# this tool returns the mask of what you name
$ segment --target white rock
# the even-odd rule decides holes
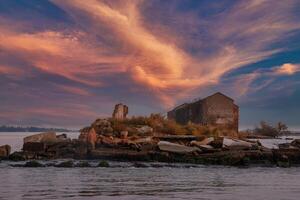
[[[204,140],[200,141],[194,141],[196,140],[192,141],[191,140],[191,145],[195,146],[206,145],[207,145],[213,141],[214,141],[214,138],[212,137],[208,137],[210,138],[205,138]]]
[[[138,132],[141,134],[152,133],[153,132],[153,128],[149,126],[142,126],[144,127],[137,128]]]
[[[165,141],[160,141],[158,144],[159,149],[162,151],[164,151],[176,153],[189,153],[197,151],[202,151],[199,148],[195,147],[190,147],[183,145],[181,145]]]
[[[248,149],[252,147],[253,145],[252,143],[241,140],[233,139],[224,138],[223,141],[223,148],[238,149]]]

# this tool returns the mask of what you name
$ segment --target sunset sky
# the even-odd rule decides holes
[[[122,102],[129,105],[129,115],[146,115],[159,112],[163,114],[174,106],[219,91],[233,98],[240,107],[240,128],[253,127],[262,119],[271,122],[283,121],[293,128],[300,127],[300,0],[294,0],[162,0],[35,0],[0,0],[0,124],[69,127],[80,127],[90,124],[95,118],[111,116],[114,104]]]

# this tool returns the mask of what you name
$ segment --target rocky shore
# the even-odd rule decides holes
[[[296,166],[300,164],[300,140],[295,140],[290,143],[279,145],[279,149],[269,149],[263,146],[257,141],[252,141],[240,138],[227,136],[213,136],[192,134],[188,135],[179,135],[157,132],[157,127],[143,124],[119,122],[113,119],[98,119],[90,126],[82,129],[79,138],[71,140],[66,134],[57,135],[55,132],[48,132],[25,137],[22,151],[10,153],[11,148],[7,145],[0,147],[0,159],[14,161],[28,161],[21,166],[47,166],[31,160],[45,160],[66,159],[89,160],[108,160],[137,162],[141,161],[151,163],[155,162],[170,163],[183,163],[213,165],[244,166],[251,166],[255,165],[266,166],[274,166],[285,167]],[[89,162],[83,162],[75,164],[70,162],[52,166],[59,167],[89,167]],[[102,166],[109,166],[103,161]]]

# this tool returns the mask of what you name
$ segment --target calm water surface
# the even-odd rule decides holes
[[[109,163],[114,167],[108,168],[56,168],[52,167],[40,168],[25,168],[11,167],[9,162],[0,162],[0,199],[64,199],[124,199],[128,200],[139,199],[220,199],[228,200],[253,199],[262,200],[260,199],[270,200],[279,199],[286,200],[291,199],[300,200],[300,168],[264,168],[258,167],[246,168],[203,166],[198,166],[187,168],[186,165],[174,165],[174,167],[151,168],[132,168],[130,163]],[[0,145],[3,141],[0,135]]]

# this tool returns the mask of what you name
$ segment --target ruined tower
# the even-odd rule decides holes
[[[120,103],[120,104],[115,105],[114,111],[112,117],[115,119],[121,120],[125,119],[128,113],[128,108],[127,106]]]

